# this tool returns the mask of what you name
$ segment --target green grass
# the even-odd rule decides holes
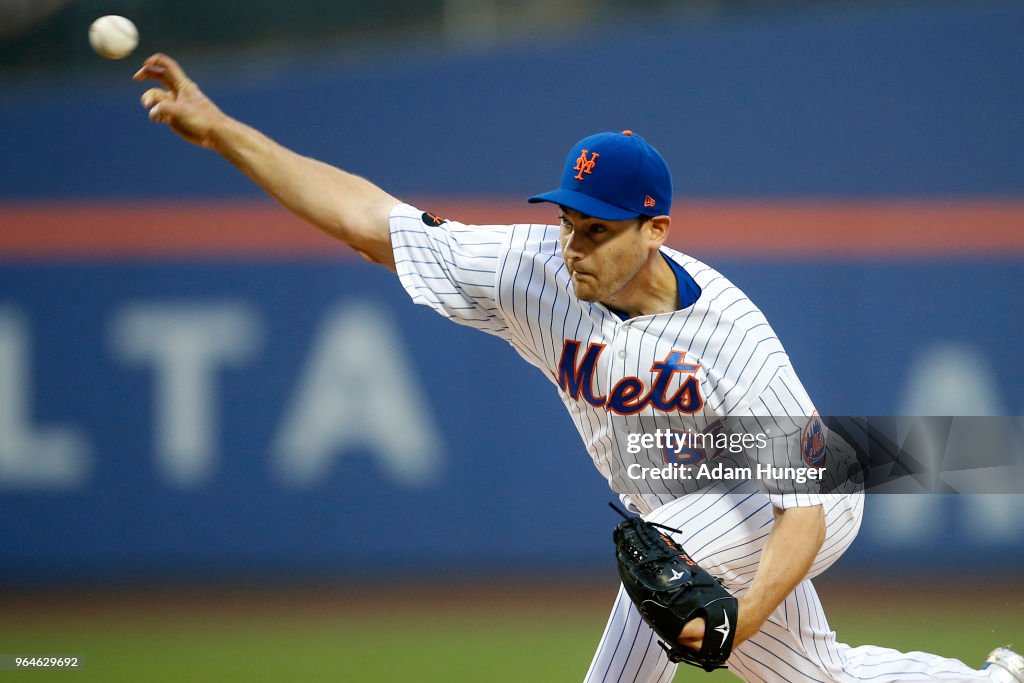
[[[492,620],[444,615],[437,622],[414,616],[402,620],[363,617],[356,622],[332,619],[228,621],[196,624],[182,619],[140,624],[92,623],[51,624],[12,629],[10,623],[0,630],[0,650],[5,653],[57,653],[82,655],[86,661],[85,669],[75,672],[0,672],[0,680],[8,676],[30,676],[31,681],[56,680],[159,683],[185,681],[407,681],[526,681],[571,680],[579,677],[600,634],[600,623],[578,618],[560,618],[539,623],[527,618],[506,618],[498,615]]]
[[[190,681],[302,682],[323,681],[384,682],[485,681],[489,683],[581,680],[603,627],[604,611],[585,606],[574,612],[561,610],[551,617],[535,606],[510,615],[507,603],[491,618],[478,609],[465,613],[418,614],[412,610],[406,615],[286,614],[278,619],[271,613],[211,616],[217,610],[204,610],[201,618],[184,613],[146,613],[144,606],[133,605],[129,616],[114,611],[89,617],[66,615],[10,620],[0,624],[0,652],[7,654],[74,654],[84,656],[87,666],[81,671],[35,672],[0,671],[0,680],[151,683]],[[921,649],[959,658],[975,666],[994,645],[1024,641],[1021,605],[972,612],[968,607],[946,609],[937,605],[896,605],[857,610],[848,605],[830,610],[830,619],[841,640],[854,645],[868,643],[908,650]],[[684,666],[687,680],[714,681],[736,680],[724,671],[709,676]]]

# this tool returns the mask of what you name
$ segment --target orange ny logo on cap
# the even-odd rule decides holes
[[[583,149],[575,164],[574,169],[579,173],[574,177],[577,180],[583,181],[583,173],[591,174],[596,160],[600,155],[597,153],[592,153],[589,160],[587,156],[588,150]]]

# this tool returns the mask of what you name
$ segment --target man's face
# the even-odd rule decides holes
[[[634,278],[647,261],[652,247],[648,221],[644,222],[639,218],[620,221],[612,221],[590,217],[563,206],[560,218],[560,239],[563,259],[569,272],[575,294],[579,299],[590,302],[607,302]]]

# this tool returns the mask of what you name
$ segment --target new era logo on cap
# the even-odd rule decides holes
[[[668,215],[671,206],[672,184],[670,172],[662,156],[641,137],[627,130],[620,133],[600,133],[580,140],[569,152],[560,184],[556,190],[530,197],[529,202],[550,202],[570,208],[587,215],[608,220],[626,220],[641,215]]]

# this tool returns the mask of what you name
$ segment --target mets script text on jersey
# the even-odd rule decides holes
[[[645,393],[646,385],[640,377],[626,376],[617,382],[608,395],[595,396],[593,385],[594,376],[599,358],[607,344],[591,342],[582,359],[577,363],[581,342],[574,340],[565,340],[559,363],[558,384],[561,390],[577,401],[581,398],[595,407],[602,407],[621,415],[634,415],[651,406],[660,411],[693,414],[701,410],[704,404],[698,380],[694,375],[700,368],[699,364],[683,362],[687,351],[671,350],[663,360],[654,362],[650,371],[655,374],[650,390]],[[670,396],[666,396],[672,376],[678,372],[689,375],[677,391]]]

